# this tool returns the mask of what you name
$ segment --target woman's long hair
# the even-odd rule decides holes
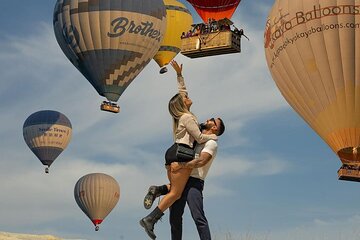
[[[172,117],[173,121],[173,135],[175,139],[176,134],[176,130],[177,130],[180,117],[185,113],[188,113],[193,115],[186,106],[183,99],[184,98],[183,94],[177,93],[171,98],[169,102],[168,107],[169,112]]]

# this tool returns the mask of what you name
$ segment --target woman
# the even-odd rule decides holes
[[[176,61],[172,61],[171,65],[175,70],[177,74],[178,86],[179,92],[169,100],[168,108],[173,120],[173,132],[175,144],[167,150],[165,156],[167,173],[170,184],[167,188],[164,184],[163,191],[169,191],[161,200],[157,207],[147,216],[140,220],[140,224],[145,230],[151,239],[155,239],[156,237],[153,231],[155,223],[164,215],[163,212],[171,206],[176,200],[180,198],[191,172],[191,169],[181,168],[180,170],[171,172],[171,162],[180,162],[189,161],[191,160],[179,159],[176,156],[176,144],[183,144],[193,148],[195,140],[198,143],[203,143],[210,139],[217,140],[217,136],[214,134],[206,135],[201,133],[196,117],[189,111],[192,104],[191,100],[188,96],[182,73],[182,63],[180,67]],[[151,207],[153,199],[147,204]],[[144,204],[146,208],[147,203],[145,202]]]

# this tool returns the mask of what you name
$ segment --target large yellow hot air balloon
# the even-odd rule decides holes
[[[167,70],[165,66],[181,51],[181,37],[183,32],[185,33],[189,31],[193,22],[193,20],[190,11],[181,3],[175,0],[164,0],[164,5],[165,3],[167,17],[166,18],[166,29],[164,37],[160,47],[153,59],[154,59],[161,68],[160,73],[165,73]]]
[[[25,121],[23,125],[23,136],[26,143],[31,150],[46,167],[44,172],[48,173],[50,166],[60,154],[67,146],[70,141],[72,134],[72,126],[70,120],[63,114],[57,111],[49,110],[44,110],[33,113],[29,116]]]
[[[103,0],[99,1],[85,0],[57,0],[54,12],[53,26],[56,38],[65,55],[72,63],[86,78],[101,96],[105,97],[110,101],[103,110],[118,112],[118,107],[114,106],[111,101],[116,102],[128,86],[150,61],[159,49],[166,27],[166,10],[162,0]],[[74,81],[74,86],[78,85]]]
[[[120,197],[120,187],[116,180],[112,177],[106,174],[102,173],[92,173],[84,176],[79,179],[76,184],[74,190],[74,196],[77,203],[80,208],[89,218],[95,226],[95,230],[98,231],[99,230],[99,226],[105,218],[112,210],[118,202]]]
[[[294,110],[308,123],[339,157],[343,164],[349,166],[359,166],[360,162],[360,76],[360,0],[276,0],[269,14],[264,35],[265,39],[265,50],[268,66],[275,82],[284,97]]]

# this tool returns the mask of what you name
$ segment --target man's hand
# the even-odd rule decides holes
[[[184,65],[180,64],[180,65],[174,60],[173,59],[170,63],[172,67],[173,67],[179,77],[180,76],[182,75],[182,66]]]
[[[181,169],[182,168],[180,164],[177,162],[172,162],[171,165],[171,172],[175,172]]]

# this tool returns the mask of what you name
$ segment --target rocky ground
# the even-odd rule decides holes
[[[40,235],[24,234],[12,233],[4,232],[0,232],[0,240],[64,240],[62,239],[54,236],[48,235]]]

